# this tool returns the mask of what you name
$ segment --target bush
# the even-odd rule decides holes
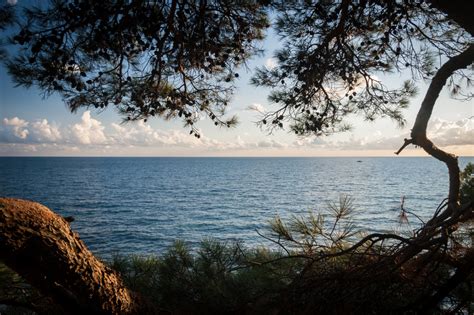
[[[273,247],[246,248],[240,243],[224,243],[210,239],[202,241],[197,249],[190,248],[183,241],[178,241],[160,256],[129,256],[115,255],[109,263],[111,267],[120,273],[127,286],[138,294],[158,312],[177,314],[343,314],[384,314],[414,312],[426,312],[437,313],[470,311],[473,295],[472,284],[473,274],[457,276],[460,270],[470,270],[472,249],[461,229],[439,233],[427,239],[420,229],[409,238],[394,234],[375,233],[368,235],[356,234],[351,223],[351,199],[342,196],[338,203],[329,205],[326,214],[310,213],[304,217],[294,217],[286,222],[278,217],[271,221],[269,234],[261,236],[274,243]],[[0,301],[8,295],[14,295],[16,300],[25,305],[33,305],[41,314],[58,312],[31,287],[9,269],[0,264]],[[425,309],[419,309],[422,302],[444,291],[443,295]],[[463,179],[463,187],[472,184],[472,170],[466,169]],[[9,309],[10,314],[32,314],[23,309]],[[40,298],[48,303],[38,304]],[[22,291],[12,291],[20,287]]]
[[[182,242],[178,242],[161,257],[115,256],[112,266],[121,273],[128,285],[162,310],[173,313],[265,314],[269,313],[322,314],[342,314],[399,313],[425,311],[418,308],[420,303],[437,292],[450,280],[459,265],[453,265],[451,260],[455,257],[462,263],[462,255],[468,248],[453,235],[446,243],[435,244],[435,249],[423,250],[416,244],[411,243],[415,238],[408,239],[395,234],[383,234],[357,235],[353,230],[351,222],[351,199],[342,196],[338,204],[330,204],[326,215],[311,213],[305,217],[294,217],[287,222],[278,217],[271,221],[269,236],[261,235],[274,243],[276,248],[245,249],[241,244],[230,244],[209,240],[203,241],[198,249],[194,252]],[[431,307],[430,313],[442,313],[452,310],[468,310],[472,295],[472,275],[462,281],[441,300]]]
[[[460,173],[461,185],[460,191],[461,203],[464,204],[474,201],[474,164],[472,163],[468,163],[464,170]]]
[[[281,253],[262,249],[246,249],[239,243],[230,245],[212,240],[204,240],[194,254],[181,240],[177,242],[161,257],[125,256],[115,255],[110,266],[120,272],[127,285],[162,310],[174,313],[237,313],[246,312],[249,308],[258,309],[260,304],[264,304],[265,308],[269,306],[268,301],[274,300],[289,283],[291,278],[293,264],[283,260],[274,264],[266,263],[282,257]]]

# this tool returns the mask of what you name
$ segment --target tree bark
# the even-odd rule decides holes
[[[8,266],[22,276],[27,281],[38,289],[43,295],[52,297],[67,313],[74,314],[139,314],[141,305],[136,296],[125,287],[118,274],[106,266],[91,253],[80,239],[77,233],[73,232],[66,220],[41,204],[30,201],[6,198],[0,198],[0,258]]]

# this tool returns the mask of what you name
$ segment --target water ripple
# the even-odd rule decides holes
[[[202,239],[210,237],[226,241],[242,240],[250,247],[266,243],[254,230],[266,231],[269,220],[278,214],[283,218],[307,215],[308,211],[325,209],[327,203],[337,201],[341,194],[351,195],[355,209],[354,225],[360,230],[389,231],[396,229],[414,229],[419,222],[410,216],[410,226],[401,227],[397,220],[401,196],[406,196],[405,207],[425,219],[429,218],[447,192],[447,173],[443,164],[430,158],[364,158],[362,163],[356,162],[361,158],[0,158],[0,195],[34,200],[42,203],[63,215],[72,215],[77,219],[71,224],[93,251],[104,257],[118,251],[129,253],[158,253],[177,239],[183,239],[195,247]],[[462,167],[474,158],[460,158]]]

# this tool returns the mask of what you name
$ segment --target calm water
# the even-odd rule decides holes
[[[430,158],[0,158],[0,195],[36,200],[65,216],[73,215],[76,220],[71,224],[92,250],[102,256],[118,251],[129,253],[158,253],[176,239],[190,241],[191,245],[204,238],[209,237],[225,240],[243,240],[249,247],[265,243],[254,230],[266,231],[269,220],[278,214],[285,218],[293,214],[304,215],[310,210],[322,210],[327,202],[336,201],[342,193],[352,196],[355,207],[355,224],[359,230],[385,231],[399,228],[397,218],[401,195],[406,197],[406,208],[427,219],[447,193],[447,173],[444,164]],[[463,168],[473,158],[461,158],[460,163]],[[411,218],[415,226],[416,220]]]

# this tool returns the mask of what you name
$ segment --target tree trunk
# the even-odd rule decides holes
[[[106,266],[91,253],[79,238],[78,234],[72,231],[67,221],[43,205],[30,201],[6,198],[0,198],[0,258],[8,266],[19,274],[40,291],[43,295],[52,297],[69,314],[133,314],[144,313],[138,308],[142,306],[138,301],[137,297],[125,287],[118,274]]]
[[[449,170],[450,180],[449,201],[452,205],[459,202],[459,169],[456,156],[443,151],[435,146],[427,137],[426,133],[428,122],[431,116],[435,103],[438,98],[441,91],[450,76],[457,70],[468,67],[474,60],[474,45],[470,45],[467,49],[458,55],[451,58],[444,64],[442,65],[433,78],[417,115],[411,134],[413,144],[421,146],[426,152],[441,161],[447,164]]]
[[[426,93],[415,121],[411,134],[411,139],[406,139],[404,144],[395,154],[399,154],[408,144],[412,144],[420,146],[429,154],[447,165],[449,173],[449,196],[448,194],[449,205],[448,209],[438,217],[427,223],[430,225],[444,220],[454,212],[459,206],[459,194],[460,184],[458,160],[456,156],[440,149],[431,141],[427,138],[427,126],[437,99],[442,89],[451,75],[456,71],[470,66],[474,60],[474,45],[470,45],[466,50],[457,55],[450,58],[447,62],[442,65],[433,78]]]

